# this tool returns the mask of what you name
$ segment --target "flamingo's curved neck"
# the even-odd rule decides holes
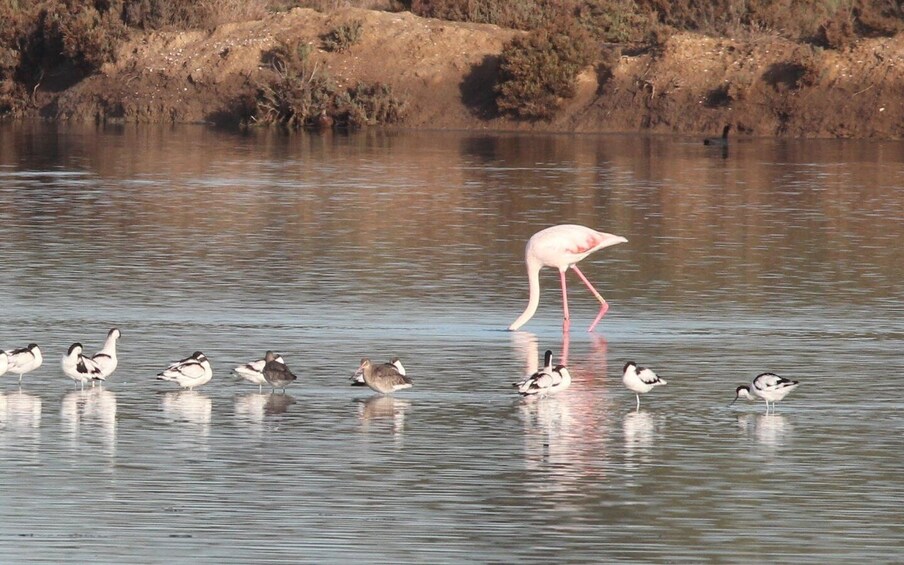
[[[507,328],[511,331],[517,330],[529,320],[530,320],[536,311],[539,303],[540,288],[539,283],[539,272],[542,266],[539,262],[529,257],[526,260],[527,271],[529,282],[529,301],[525,311]]]

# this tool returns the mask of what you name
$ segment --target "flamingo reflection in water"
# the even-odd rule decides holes
[[[535,472],[530,475],[531,488],[542,490],[567,491],[580,488],[586,478],[604,478],[607,453],[606,445],[612,429],[611,410],[606,409],[607,400],[595,385],[597,378],[606,379],[606,339],[596,336],[590,343],[591,349],[586,358],[575,358],[570,368],[575,383],[568,389],[559,394],[543,398],[525,397],[520,400],[518,408],[524,431],[526,467]],[[524,359],[525,371],[537,370],[537,337],[524,331],[512,335],[512,343],[516,353]],[[563,364],[567,362],[570,351],[569,337],[565,332],[561,348]]]

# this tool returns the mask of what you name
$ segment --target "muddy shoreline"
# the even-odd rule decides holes
[[[766,35],[737,39],[722,39],[684,33],[672,36],[660,49],[643,51],[620,45],[603,46],[599,61],[580,75],[576,97],[565,101],[554,120],[527,123],[496,116],[491,98],[499,52],[516,32],[495,26],[424,19],[411,14],[349,9],[326,13],[297,9],[261,20],[223,25],[210,32],[154,32],[134,36],[119,49],[116,63],[104,65],[99,72],[59,91],[39,85],[34,94],[34,115],[58,120],[137,123],[229,123],[241,98],[249,96],[272,69],[265,64],[263,54],[283,38],[301,38],[309,43],[318,68],[343,85],[363,81],[388,83],[407,103],[401,128],[422,128],[556,132],[642,132],[715,135],[727,124],[735,126],[733,136],[900,139],[904,134],[904,37],[865,39],[845,51],[822,49]],[[320,36],[351,19],[363,22],[362,40],[343,53],[330,52],[320,48]]]

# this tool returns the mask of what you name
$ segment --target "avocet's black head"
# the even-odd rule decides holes
[[[552,360],[553,354],[551,350],[547,350],[544,355],[544,366],[548,367],[552,365]]]
[[[80,352],[83,348],[82,344],[81,344],[77,342],[71,345],[68,350],[67,355],[72,355],[74,351],[78,350]]]
[[[193,358],[197,360],[202,360],[206,358],[204,354],[203,353],[199,351],[195,351],[191,356],[191,358]]]
[[[740,398],[750,399],[750,390],[749,386],[745,385],[741,385],[736,388],[736,396],[734,400],[729,404],[732,405]]]
[[[633,361],[627,361],[623,368],[623,372],[627,371],[630,368],[628,367],[632,367],[636,368],[637,366],[635,362]]]
[[[119,339],[121,337],[121,333],[119,329],[114,327],[114,328],[110,329],[108,333],[108,337],[114,336],[116,338],[114,339]]]
[[[268,350],[265,355],[265,358],[264,358],[266,362],[275,361],[278,356],[276,353],[271,350]]]
[[[32,343],[28,345],[27,349],[29,350],[33,350],[39,347],[38,346],[36,343]]]

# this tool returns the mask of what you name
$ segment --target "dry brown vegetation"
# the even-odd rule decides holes
[[[617,128],[718,128],[718,123],[732,118],[742,133],[767,127],[780,134],[796,135],[808,130],[795,122],[804,111],[816,135],[857,135],[874,112],[896,107],[884,101],[901,84],[878,52],[861,71],[838,70],[864,57],[852,54],[865,42],[898,35],[904,22],[900,0],[387,0],[0,0],[0,115],[139,120],[196,119],[197,111],[178,108],[189,92],[209,100],[190,102],[205,109],[202,120],[279,124],[291,128],[331,124],[360,125],[406,119],[407,124],[427,123],[438,116],[456,125],[449,96],[477,123],[534,128],[581,129],[596,112]],[[349,6],[411,13],[440,20],[399,19],[343,15]],[[271,38],[266,31],[290,13],[292,25],[310,27],[312,36],[298,29]],[[246,50],[252,39],[225,41],[256,28],[257,60]],[[296,64],[280,50],[288,44],[304,55]],[[839,105],[863,104],[848,116],[832,107]],[[295,9],[301,7],[319,10],[317,19]],[[455,79],[458,92],[437,89]],[[204,41],[227,45],[208,53]],[[187,45],[200,50],[191,58],[181,50]],[[484,28],[477,36],[475,24],[493,24],[502,28]],[[407,26],[404,35],[385,26]],[[708,110],[695,118],[687,117],[699,108]],[[167,61],[147,59],[156,53]]]

